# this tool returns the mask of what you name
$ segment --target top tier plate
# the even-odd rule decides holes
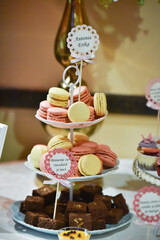
[[[54,121],[46,120],[42,118],[36,113],[35,117],[42,122],[46,124],[50,125],[54,127],[61,128],[70,129],[83,128],[88,127],[92,125],[96,124],[102,121],[107,117],[108,113],[107,111],[107,114],[103,117],[96,119],[92,121],[83,122],[79,122],[67,123]]]

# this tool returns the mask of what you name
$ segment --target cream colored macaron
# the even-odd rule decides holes
[[[86,154],[88,155],[84,155],[79,159],[78,164],[78,168],[81,174],[85,176],[90,176],[98,174],[100,171],[102,166],[101,163],[100,159],[95,155],[93,154]]]
[[[72,146],[72,144],[70,140],[66,137],[62,135],[57,135],[50,139],[49,143],[48,141],[48,146],[50,150],[57,148],[59,148],[70,149]]]
[[[107,111],[107,102],[106,97],[104,93],[95,93],[94,96],[94,107],[96,116],[101,117],[106,115]]]
[[[54,106],[60,107],[64,107],[67,106],[68,103],[69,93],[65,90],[61,88],[55,87],[53,87],[49,89],[49,94],[48,92],[47,98],[48,102]]]
[[[83,102],[78,102],[74,103],[69,107],[68,112],[68,116],[70,120],[70,121],[75,122],[84,122],[88,120],[90,115],[90,111],[88,106]]]
[[[74,132],[73,135],[73,139],[75,142],[88,141],[89,141],[89,137],[85,134],[80,132]],[[70,139],[70,131],[68,134],[68,139]]]
[[[33,167],[38,168],[39,168],[39,162],[42,155],[48,151],[48,147],[45,145],[38,144],[34,146],[31,151],[30,155],[30,159],[33,166]]]

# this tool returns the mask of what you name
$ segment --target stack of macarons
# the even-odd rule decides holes
[[[87,87],[85,86],[81,86],[80,95],[80,101],[81,101],[87,104],[88,105],[90,105],[91,101],[91,95]],[[79,87],[78,87],[74,89],[73,96],[73,102],[77,102],[78,101],[79,93]]]
[[[73,175],[72,177],[78,177],[82,175],[85,176],[89,176],[98,174],[102,172],[103,168],[111,168],[115,166],[117,161],[117,156],[109,147],[109,146],[103,144],[99,144],[93,141],[89,141],[89,139],[87,135],[82,133],[76,132],[74,132],[74,145],[72,146],[70,139],[70,135],[69,133],[68,138],[64,136],[60,135],[56,135],[56,136],[51,138],[47,146],[40,144],[35,145],[31,150],[30,159],[32,163],[32,165],[36,168],[40,168],[41,171],[45,173],[47,172],[45,168],[45,164],[44,163],[45,157],[49,150],[52,150],[56,148],[61,148],[68,149],[74,156],[76,160],[77,166],[76,171]]]
[[[91,95],[87,87],[85,86],[81,86],[80,97],[80,102],[78,102],[79,88],[78,86],[74,91],[73,96],[73,100],[74,104],[70,105],[70,99],[69,93],[65,90],[57,87],[53,87],[49,89],[47,97],[47,100],[40,102],[39,108],[37,112],[40,117],[46,120],[68,123],[71,122],[79,122],[92,121],[96,118],[102,117],[106,115],[107,111],[107,104],[106,97],[104,93],[95,93],[93,98]]]

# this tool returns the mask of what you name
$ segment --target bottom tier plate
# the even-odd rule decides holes
[[[22,201],[17,201],[13,203],[12,202],[11,208],[12,216],[15,221],[20,224],[24,226],[35,230],[41,232],[49,234],[55,235],[59,232],[57,230],[53,230],[41,228],[30,225],[24,222],[24,217],[25,215],[19,211],[20,206],[21,202]],[[113,231],[125,226],[131,222],[134,214],[130,213],[126,215],[118,222],[120,223],[112,225],[108,224],[106,225],[106,229],[90,231],[92,236],[93,235],[101,234]]]

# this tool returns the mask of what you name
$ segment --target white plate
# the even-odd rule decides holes
[[[150,171],[140,167],[138,164],[138,160],[136,158],[133,163],[133,168],[132,166],[133,171],[137,177],[138,177],[143,180],[152,184],[155,184],[156,186],[160,186],[160,178],[157,173],[157,171]]]
[[[20,206],[21,202],[22,201],[17,201],[13,203],[12,202],[11,208],[12,216],[15,221],[24,226],[35,230],[41,232],[49,234],[56,235],[58,231],[57,230],[53,230],[36,227],[31,225],[24,222],[24,217],[25,215],[19,211]],[[116,230],[122,227],[123,227],[128,224],[132,221],[133,215],[134,214],[130,213],[126,215],[118,222],[120,223],[116,224],[113,225],[109,224],[106,225],[106,229],[90,231],[92,236],[93,235],[94,235],[106,233]]]
[[[92,180],[97,178],[101,178],[107,175],[107,174],[115,172],[117,169],[118,171],[119,161],[117,158],[117,164],[112,168],[108,169],[104,169],[100,174],[92,176],[84,176],[76,177],[68,178],[69,181],[74,182],[85,181]],[[37,169],[34,167],[33,166],[30,159],[30,155],[28,155],[27,160],[28,161],[24,162],[25,166],[32,170],[36,173],[42,176],[48,177],[45,175],[47,174],[42,172],[38,169]]]
[[[108,113],[107,111],[107,114],[103,117],[101,117],[92,121],[82,122],[66,123],[54,121],[46,120],[41,117],[36,113],[35,117],[39,120],[45,123],[54,127],[61,128],[72,129],[88,127],[92,125],[96,124],[102,121],[107,117]]]

